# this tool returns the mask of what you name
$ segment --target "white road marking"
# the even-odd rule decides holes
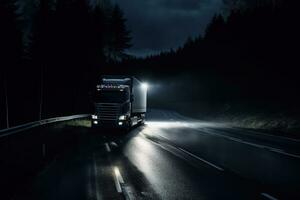
[[[118,167],[114,166],[116,167],[113,167],[114,177],[115,186],[118,193],[122,193],[122,194],[125,199],[126,200],[133,200],[135,199],[132,191],[130,187],[125,185],[124,179],[123,178],[120,172]]]
[[[284,155],[300,159],[300,156],[298,155],[293,154],[285,152],[284,150],[271,147],[262,145],[255,144],[250,142],[242,141],[244,140],[238,141],[234,140],[234,141],[249,145],[260,148],[269,150],[270,151]]]
[[[213,167],[220,171],[224,171],[224,169],[212,163],[201,158],[196,155],[195,155],[184,149],[180,148],[177,148],[180,150],[194,158],[199,160],[211,166],[212,167]]]
[[[229,140],[244,144],[245,144],[259,148],[264,149],[266,149],[273,152],[281,154],[287,156],[300,159],[300,155],[297,155],[285,152],[284,150],[275,148],[268,146],[257,144],[250,142],[244,141],[244,140],[232,137],[223,135],[218,133],[213,133],[205,131],[205,132],[210,134],[213,135],[225,138]]]
[[[271,150],[274,152],[288,156],[295,158],[300,159],[300,156],[298,155],[288,153],[282,150]]]
[[[252,146],[259,148],[266,149],[270,150],[270,147],[262,145],[261,145],[254,143],[241,140],[240,139],[240,143],[246,144]]]
[[[275,148],[271,148],[268,150],[279,153],[284,153],[284,151],[280,149]]]
[[[192,157],[203,162],[212,167],[220,171],[224,171],[224,169],[210,162],[203,159],[198,156],[197,156],[182,148],[178,147],[168,144],[167,145],[169,146],[187,154]],[[141,135],[147,140],[148,140],[153,143],[170,152],[171,151],[166,148],[161,144],[151,140],[152,139],[147,138],[145,135]]]
[[[113,146],[118,147],[118,144],[115,142],[114,142],[109,143]]]
[[[228,139],[238,142],[244,142],[240,139],[231,137],[228,137]]]
[[[122,189],[121,184],[125,184],[124,183],[123,177],[122,177],[118,168],[119,167],[115,167],[113,168],[114,172],[114,178],[116,189],[118,193],[122,193]]]
[[[110,147],[108,143],[105,143],[105,147],[107,152],[111,152],[111,151]]]
[[[278,200],[278,199],[266,193],[261,193],[261,195],[271,200]]]
[[[249,130],[246,131],[252,134],[261,135],[268,137],[272,137],[278,139],[284,140],[288,140],[294,142],[300,142],[300,141],[299,139],[295,139],[286,137],[268,134],[262,132],[258,132]],[[241,131],[241,129],[235,128],[230,128],[236,130]],[[243,131],[245,131],[244,129]]]
[[[88,180],[87,189],[87,193],[89,198],[87,199],[92,199],[93,195],[92,185],[92,181],[91,177],[92,177],[91,173],[92,169],[91,170],[92,166],[89,166],[88,169]]]
[[[99,189],[98,180],[97,182],[98,175],[97,166],[96,162],[95,153],[93,157],[94,163],[94,167],[95,181],[95,188],[96,200],[100,200],[101,198],[100,199]]]

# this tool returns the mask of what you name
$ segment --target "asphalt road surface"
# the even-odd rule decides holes
[[[182,116],[175,112],[160,110],[151,110],[148,114],[148,119],[144,126],[137,127],[127,134],[106,130],[93,131],[88,128],[74,127],[71,131],[81,131],[84,136],[78,148],[60,157],[51,163],[36,179],[33,186],[28,186],[29,192],[20,197],[24,199],[63,200],[69,199],[76,200],[129,199],[164,199],[168,200],[181,199],[239,199],[243,200],[250,199],[300,199],[300,141],[271,136],[250,131],[227,127],[221,124],[209,123],[199,121]]]

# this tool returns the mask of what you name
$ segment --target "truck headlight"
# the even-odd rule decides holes
[[[92,115],[92,119],[98,119],[98,116],[96,115]]]
[[[121,115],[119,118],[119,120],[125,120],[126,118],[126,116],[125,115]]]

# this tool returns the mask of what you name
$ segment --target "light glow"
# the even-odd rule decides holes
[[[119,118],[119,120],[125,120],[126,118],[126,116],[125,115],[121,115]]]
[[[101,84],[103,85],[99,85],[98,89],[124,89],[129,86],[124,85],[120,85],[110,84]]]
[[[147,90],[149,86],[148,83],[142,83],[141,86],[144,90]]]
[[[98,119],[98,116],[96,115],[92,115],[92,119]]]
[[[118,168],[119,167],[114,167],[114,172],[117,177],[120,177],[120,172]]]
[[[146,122],[146,125],[152,129],[156,129],[156,128],[160,129],[164,128],[169,129],[174,128],[178,129],[179,128],[194,128],[196,129],[201,128],[218,127],[222,127],[222,124],[206,122],[202,122],[198,121],[190,122],[183,121],[179,120],[181,121],[150,121]]]

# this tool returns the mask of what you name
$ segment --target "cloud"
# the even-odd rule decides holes
[[[204,32],[205,28],[210,21],[214,14],[220,11],[223,5],[223,0],[113,0],[124,10],[126,18],[128,19],[127,25],[132,32],[134,47],[129,51],[136,55],[157,52],[170,49],[171,48],[176,48],[184,43],[188,36],[196,36]]]

